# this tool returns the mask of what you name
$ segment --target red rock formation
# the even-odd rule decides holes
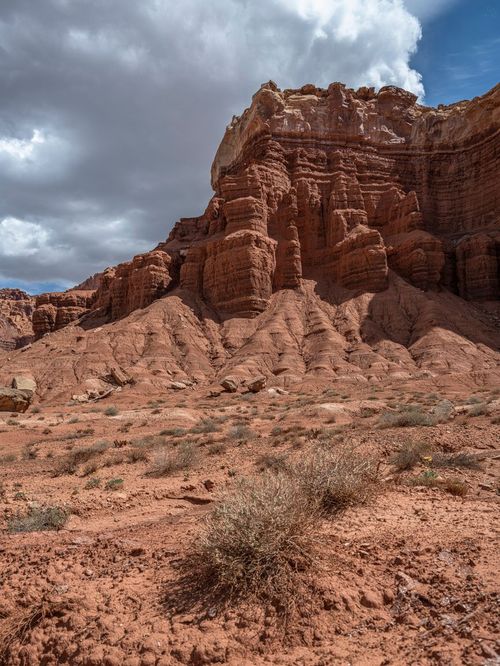
[[[500,85],[481,98],[435,109],[417,104],[415,95],[389,85],[378,92],[365,87],[355,91],[335,82],[326,90],[307,85],[298,90],[281,91],[270,81],[257,92],[249,109],[230,123],[211,168],[214,195],[202,217],[179,220],[168,239],[154,250],[95,276],[80,286],[96,288],[95,297],[73,302],[70,296],[39,298],[34,319],[37,337],[75,319],[87,310],[113,321],[146,306],[179,284],[208,303],[223,316],[254,316],[266,309],[273,291],[300,287],[302,279],[331,280],[353,293],[378,292],[387,288],[389,269],[422,290],[445,287],[468,299],[496,299],[499,289],[499,185]]]
[[[100,286],[95,295],[94,309],[107,315],[113,320],[125,316],[136,309],[145,307],[158,298],[165,294],[172,279],[169,272],[172,261],[171,256],[162,250],[158,249],[151,252],[136,256],[132,261],[123,263],[114,268],[109,268],[102,274]]]
[[[34,307],[34,298],[19,289],[0,289],[0,349],[9,350],[15,349],[30,343],[33,339],[33,331],[31,319]]]
[[[83,291],[71,290],[60,293],[48,293],[42,294],[36,297],[35,309],[33,313],[33,327],[36,340],[48,333],[58,330],[81,317],[85,313],[89,311],[94,299],[94,291]]]

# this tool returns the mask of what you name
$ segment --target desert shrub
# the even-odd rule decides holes
[[[382,413],[378,426],[382,428],[397,427],[428,426],[432,425],[433,421],[429,415],[423,412],[420,405],[403,405],[395,412],[386,412]]]
[[[69,517],[69,513],[66,509],[56,506],[51,506],[47,507],[33,507],[29,509],[28,513],[24,515],[18,514],[11,518],[8,522],[8,528],[10,532],[27,532],[51,530],[59,530],[65,525]]]
[[[106,491],[107,490],[113,491],[118,490],[122,488],[124,484],[124,480],[120,478],[114,478],[107,481],[104,487]]]
[[[442,453],[436,453],[432,455],[430,463],[432,467],[453,468],[461,468],[480,469],[480,458],[476,455],[464,452],[459,452],[457,453],[452,453],[448,454]]]
[[[213,442],[213,443],[209,445],[208,450],[209,455],[216,455],[224,453],[227,449],[227,444],[226,446],[225,442],[220,441],[218,442]]]
[[[16,458],[17,457],[13,454],[7,454],[0,457],[0,464],[6,464],[10,463],[15,462]]]
[[[102,454],[108,448],[109,444],[106,442],[99,442],[89,447],[75,449],[71,451],[65,456],[63,457],[54,470],[54,474],[57,476],[65,474],[75,474],[79,466]],[[94,472],[96,468],[86,472],[88,473],[86,474]]]
[[[470,396],[469,398],[465,400],[465,404],[469,404],[471,405],[478,404],[482,403],[482,399],[480,397],[476,396]]]
[[[84,487],[84,489],[88,489],[86,490],[98,488],[100,485],[100,479],[96,477],[89,478]]]
[[[449,493],[455,496],[463,497],[467,495],[468,491],[468,487],[462,480],[455,478],[449,478],[451,479],[446,479],[443,485],[444,489]]]
[[[249,428],[244,424],[236,424],[229,429],[228,436],[232,439],[239,441],[246,441],[253,438],[257,435]]]
[[[198,434],[204,433],[205,434],[212,433],[220,431],[220,428],[213,419],[207,418],[202,418],[198,424],[192,428],[190,432]]]
[[[492,416],[491,423],[495,425],[496,425],[500,424],[500,414],[493,417]]]
[[[256,464],[257,468],[261,471],[268,470],[275,472],[286,471],[288,464],[288,457],[283,454],[263,454],[257,459]]]
[[[163,449],[157,452],[153,462],[153,465],[148,474],[155,477],[166,476],[193,468],[197,464],[199,457],[199,451],[193,443],[189,442],[184,442],[174,449],[168,450]]]
[[[75,424],[79,422],[79,418],[77,417],[72,417],[68,422],[68,424]]]
[[[361,454],[353,448],[341,446],[335,449],[318,448],[296,464],[290,471],[290,475],[294,478],[296,484],[302,487],[305,495],[312,504],[319,502],[323,510],[330,513],[341,510],[349,506],[362,503],[367,500],[374,488],[376,473],[376,467],[373,458]]]
[[[428,444],[423,442],[406,442],[401,448],[391,459],[390,462],[395,466],[398,471],[404,471],[413,469],[421,460],[422,457],[429,453],[430,448]]]
[[[168,429],[164,429],[158,434],[161,436],[167,436],[180,437],[186,434],[186,430],[182,428],[166,428]]]
[[[301,573],[309,568],[314,560],[314,545],[313,532],[317,517],[310,504],[304,501],[302,490],[291,477],[281,474],[266,473],[259,478],[242,480],[234,491],[223,500],[210,514],[201,533],[194,544],[197,573],[202,584],[216,598],[218,594],[231,598],[248,597],[264,600],[277,600],[283,605],[298,592]]]
[[[146,450],[140,448],[136,448],[126,453],[126,461],[132,464],[139,462],[148,461],[148,455]]]
[[[119,412],[118,408],[115,406],[110,406],[105,409],[104,414],[107,416],[117,416]]]
[[[415,477],[413,477],[407,480],[408,485],[414,486],[435,487],[439,486],[441,482],[440,481],[438,475],[435,471],[431,470],[426,470],[421,474]]]
[[[443,423],[449,421],[453,414],[455,409],[453,403],[448,400],[441,400],[438,404],[433,407],[431,411],[431,417],[434,424]]]
[[[31,408],[31,413],[36,414],[40,413],[41,411],[40,407],[36,406]]]
[[[473,404],[472,406],[467,413],[468,418],[469,417],[476,417],[481,416],[487,414],[487,405],[484,403],[476,403],[478,404]]]

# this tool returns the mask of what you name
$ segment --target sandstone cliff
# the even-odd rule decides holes
[[[324,90],[308,84],[299,90],[280,90],[270,81],[254,95],[251,106],[228,126],[211,168],[214,195],[201,217],[181,219],[158,248],[101,273],[69,292],[38,296],[33,320],[36,337],[79,323],[78,328],[46,344],[60,344],[87,329],[84,353],[89,353],[93,330],[105,323],[124,321],[115,328],[103,328],[102,350],[107,348],[110,336],[118,335],[126,355],[115,353],[92,369],[74,371],[81,383],[87,374],[101,376],[120,365],[130,376],[161,386],[177,378],[207,379],[228,370],[244,373],[256,370],[282,378],[306,375],[380,377],[385,373],[403,374],[491,371],[498,365],[498,326],[500,281],[500,85],[482,97],[435,109],[418,104],[414,95],[394,87],[352,90],[336,82]],[[165,327],[158,339],[148,318],[154,311]],[[131,326],[140,337],[130,350],[126,336]],[[137,314],[161,298],[161,305]],[[157,362],[147,361],[153,349]],[[255,350],[251,361],[242,358]],[[466,349],[470,360],[460,360]]]
[[[9,351],[30,343],[33,339],[32,317],[34,308],[34,298],[21,290],[17,289],[0,289],[0,349]]]

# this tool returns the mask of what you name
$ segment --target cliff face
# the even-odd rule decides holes
[[[5,350],[9,351],[30,343],[33,339],[32,317],[34,308],[34,298],[19,289],[0,289],[0,350]]]
[[[333,283],[346,290],[346,297],[386,290],[390,271],[421,290],[447,290],[467,300],[494,300],[500,294],[500,85],[480,98],[434,109],[417,104],[414,95],[394,87],[352,90],[336,82],[326,90],[307,85],[299,90],[280,91],[271,81],[257,92],[249,109],[229,124],[212,166],[213,197],[202,217],[179,220],[168,239],[154,250],[108,270],[66,293],[38,296],[33,321],[37,338],[83,316],[111,322],[146,306],[178,286],[200,298],[222,317],[253,317],[266,310],[273,294],[282,289],[298,289],[306,279]]]
[[[199,231],[194,240],[184,228],[193,222],[179,222],[166,247],[182,247],[187,255],[180,272],[180,285],[202,294],[217,310],[240,315],[255,314],[265,309],[272,291],[299,286],[301,278],[329,279],[355,293],[384,291],[390,269],[421,290],[444,287],[466,299],[496,299],[499,293],[500,215],[500,85],[481,98],[436,109],[420,106],[412,94],[393,87],[382,88],[377,95],[372,89],[351,90],[338,83],[325,90],[308,85],[299,90],[281,91],[270,81],[254,96],[251,107],[229,125],[212,166],[212,184],[216,193],[206,213],[195,225]]]

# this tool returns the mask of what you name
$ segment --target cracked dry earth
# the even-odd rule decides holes
[[[499,552],[498,544],[500,435],[498,394],[489,387],[435,394],[432,387],[415,381],[411,390],[388,385],[371,390],[338,385],[271,397],[268,393],[207,396],[207,390],[195,389],[178,394],[166,392],[153,402],[131,392],[90,405],[41,406],[21,416],[0,416],[0,509],[2,520],[0,555],[0,662],[6,666],[67,664],[93,666],[164,666],[216,664],[244,665],[279,664],[319,665],[498,664],[500,655],[498,590]],[[379,460],[379,490],[369,502],[320,523],[317,536],[321,558],[309,582],[311,596],[284,625],[272,606],[241,605],[223,608],[208,595],[190,608],[176,603],[180,568],[210,509],[244,477],[258,475],[280,457],[296,458],[315,445],[336,447],[343,442],[363,446]],[[408,479],[425,472],[422,461],[414,470],[397,473],[390,459],[403,445],[419,440],[444,453],[467,451],[479,455],[479,468],[441,469],[440,476],[459,478],[468,491],[464,497],[451,495],[442,488],[409,485]],[[455,417],[436,426],[379,428],[381,414],[398,404],[417,403],[425,411],[446,397],[458,408]],[[60,531],[11,532],[12,518],[40,505],[65,507],[71,515]],[[187,440],[197,453],[191,467],[157,479],[147,474],[159,451],[181,447]],[[95,457],[70,469],[62,465],[72,452],[99,444]],[[467,405],[487,404],[483,414],[472,416]]]

